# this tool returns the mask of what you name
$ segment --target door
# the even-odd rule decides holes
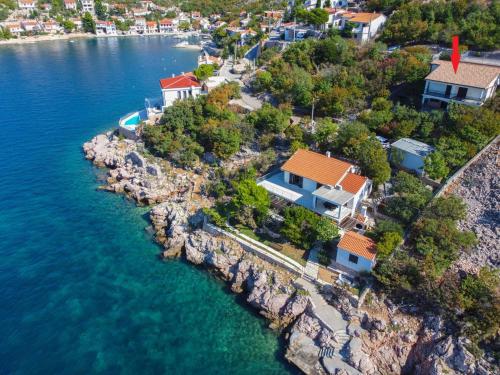
[[[466,98],[468,90],[468,89],[463,87],[459,87],[457,95],[457,98],[462,99]]]
[[[446,87],[445,94],[446,97],[450,97],[452,87],[451,85],[447,85]]]

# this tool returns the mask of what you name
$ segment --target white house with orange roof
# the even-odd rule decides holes
[[[63,31],[64,30],[62,26],[57,22],[53,20],[44,21],[42,27],[44,32],[51,34],[56,34]]]
[[[1,24],[2,29],[7,30],[14,36],[20,36],[20,34],[24,31],[20,22],[6,22]]]
[[[500,83],[500,66],[468,62],[461,62],[456,74],[450,61],[435,60],[431,64],[431,72],[425,79],[426,82],[422,102],[423,107],[444,108],[451,102],[472,106],[482,106],[486,101],[494,96],[497,88]]]
[[[352,34],[358,42],[364,43],[375,37],[378,32],[386,22],[387,18],[385,15],[377,13],[364,13],[362,12],[358,13],[346,12],[341,15],[340,29],[344,29],[349,23],[353,24]]]
[[[77,10],[77,1],[75,0],[64,0],[64,6],[66,10]]]
[[[279,172],[270,174],[258,180],[258,185],[262,186],[270,193],[275,196],[310,209],[339,223],[349,217],[354,217],[357,211],[364,213],[362,201],[368,197],[372,188],[371,180],[364,176],[358,174],[357,167],[350,163],[331,157],[329,154],[325,155],[308,150],[299,149],[281,167]]]
[[[156,21],[147,21],[146,24],[146,29],[145,33],[148,34],[153,34],[158,33],[158,26]]]
[[[27,14],[31,12],[36,10],[36,5],[38,3],[34,0],[18,0],[18,7],[23,13]]]
[[[176,100],[182,100],[190,98],[195,98],[202,94],[202,85],[192,73],[183,73],[178,76],[173,75],[171,78],[165,78],[160,80],[160,85],[162,92],[162,101],[163,99],[162,111],[166,108],[171,106]]]
[[[334,261],[342,266],[344,266],[356,272],[370,272],[376,264],[376,244],[372,239],[353,231],[347,231],[342,237],[337,246],[336,255]]]
[[[159,21],[159,32],[162,33],[168,33],[176,31],[176,27],[173,20],[171,19],[163,19]]]
[[[21,23],[21,25],[24,31],[29,33],[33,32],[37,32],[42,31],[42,25],[36,20],[22,20]]]

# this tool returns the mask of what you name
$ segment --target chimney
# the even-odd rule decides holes
[[[331,153],[332,152],[328,151],[327,150],[326,155],[329,159],[331,157]]]
[[[175,76],[175,75],[176,74],[172,73],[172,78],[176,77]]]

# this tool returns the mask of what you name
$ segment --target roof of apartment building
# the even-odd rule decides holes
[[[367,181],[366,177],[349,172],[353,165],[349,163],[318,153],[309,150],[299,149],[292,156],[280,169],[325,185],[335,186],[339,183],[345,191],[356,194],[363,185]]]
[[[347,18],[349,22],[368,23],[384,15],[377,13],[355,13],[347,12],[341,15],[343,18]]]
[[[497,78],[500,73],[500,66],[495,66],[475,63],[465,62],[461,62],[459,66],[456,75],[450,61],[437,60],[432,62],[433,65],[438,65],[426,78],[426,80],[430,80],[459,85],[481,88],[486,88]]]
[[[376,247],[375,242],[371,239],[367,237],[357,233],[353,231],[347,231],[341,239],[337,246],[337,247],[345,250],[353,254],[358,255],[367,259],[372,260],[376,257]]]
[[[434,151],[433,147],[425,143],[408,138],[402,138],[391,144],[391,146],[415,155],[423,157],[427,156],[430,153]]]
[[[200,83],[193,73],[185,73],[175,77],[160,79],[160,85],[162,89],[175,89],[195,87],[201,87]]]

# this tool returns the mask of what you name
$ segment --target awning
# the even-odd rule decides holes
[[[343,205],[350,201],[355,195],[344,190],[339,190],[326,186],[322,186],[316,190],[311,194],[322,199],[328,201],[337,205]]]

